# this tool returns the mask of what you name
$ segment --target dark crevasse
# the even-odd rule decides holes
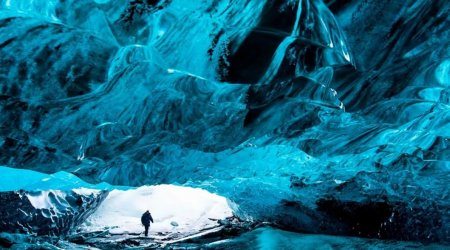
[[[444,0],[428,1],[259,0],[151,1],[68,0],[34,1],[0,1],[0,164],[9,167],[30,169],[46,173],[68,171],[91,183],[106,182],[117,185],[139,186],[165,183],[201,187],[224,196],[236,203],[235,213],[241,217],[270,222],[281,228],[303,232],[324,233],[450,243],[449,187],[450,87],[450,3]]]

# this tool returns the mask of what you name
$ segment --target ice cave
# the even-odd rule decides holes
[[[23,249],[416,249],[450,249],[450,1],[446,0],[0,0],[0,248]],[[144,214],[148,209],[152,216],[148,237],[144,232]]]

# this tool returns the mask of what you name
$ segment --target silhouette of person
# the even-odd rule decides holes
[[[145,236],[148,236],[148,231],[150,226],[150,222],[153,223],[153,219],[148,209],[142,216],[141,218],[141,222],[145,228]]]

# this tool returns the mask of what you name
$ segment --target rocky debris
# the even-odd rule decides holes
[[[135,239],[128,238],[124,240],[119,243],[123,245],[134,246],[139,246],[140,244],[140,242],[139,241]]]
[[[86,233],[81,231],[75,234],[67,236],[64,240],[70,244],[74,244],[78,246],[89,247],[93,247],[103,249],[121,249],[138,247],[141,248],[157,248],[184,249],[187,247],[197,247],[208,243],[235,237],[252,230],[265,224],[244,221],[235,216],[231,216],[217,221],[217,225],[213,227],[205,228],[197,232],[189,234],[184,234],[177,232],[159,232],[146,238],[136,234],[112,234],[106,228],[105,231],[90,232]]]
[[[56,236],[39,236],[27,234],[1,233],[0,234],[0,249],[8,248],[15,249],[29,249],[50,250],[73,249],[81,250],[83,249],[96,250],[91,246],[84,245],[71,243],[60,237]]]

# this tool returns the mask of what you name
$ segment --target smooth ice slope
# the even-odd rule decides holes
[[[74,175],[63,171],[52,174],[46,174],[35,171],[24,169],[18,169],[0,166],[0,192],[24,190],[29,191],[42,191],[51,190],[68,191],[75,190],[81,194],[89,193],[96,190],[126,189],[131,188],[124,186],[114,186],[106,183],[92,184],[86,182]]]

